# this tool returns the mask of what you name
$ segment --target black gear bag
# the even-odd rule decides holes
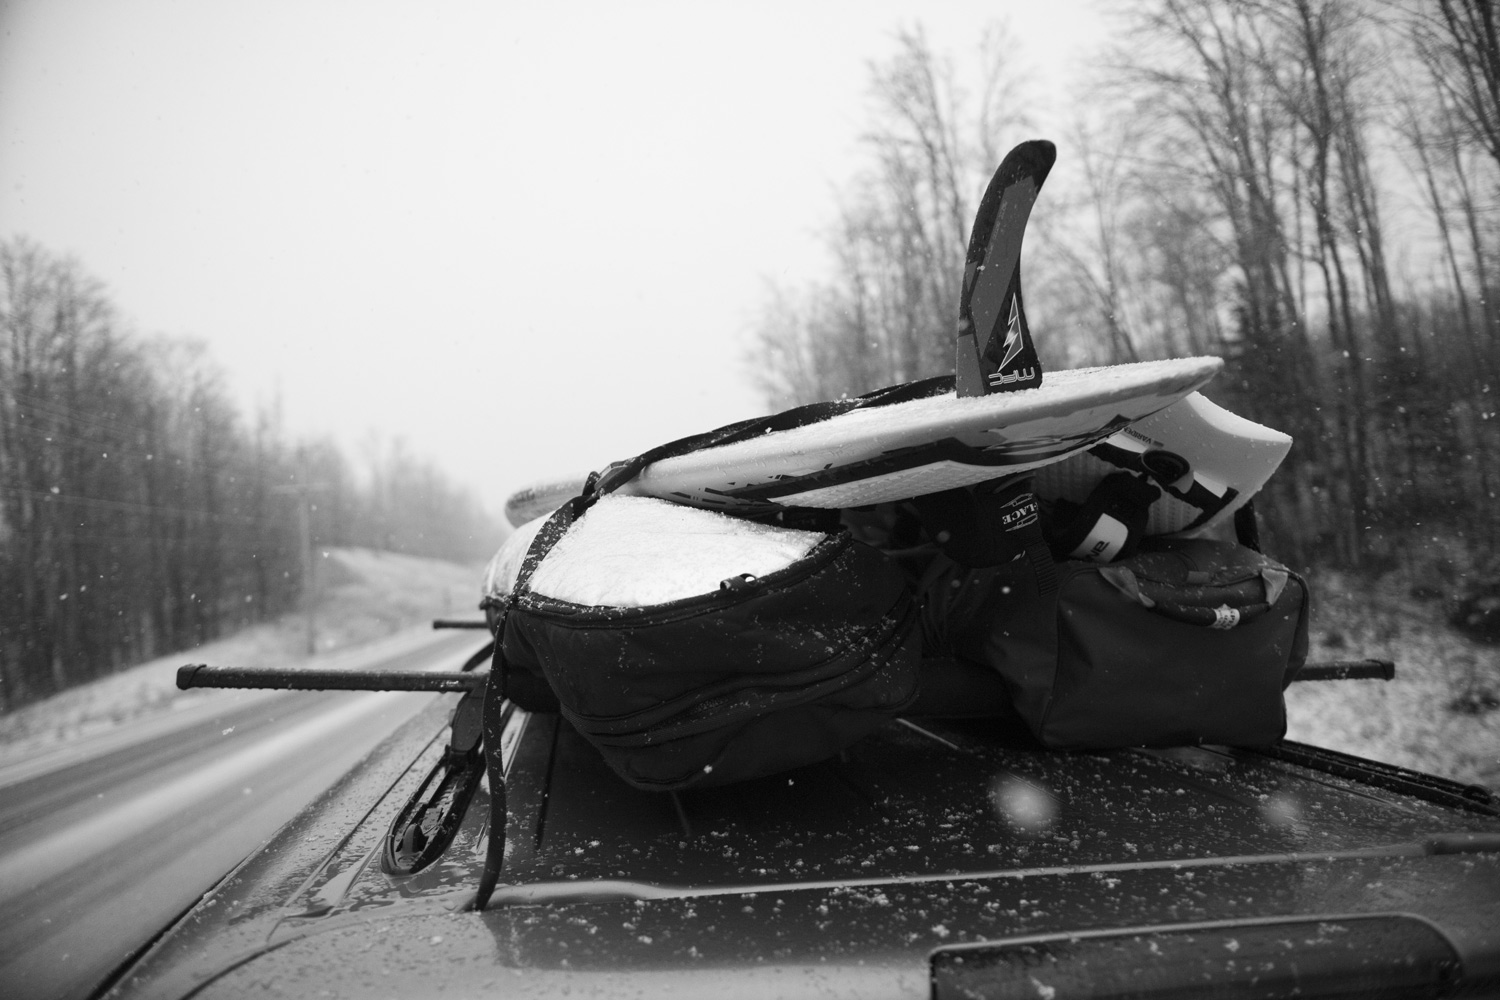
[[[495,666],[514,677],[543,675],[565,717],[627,782],[640,789],[668,791],[722,784],[788,769],[827,758],[888,721],[916,698],[921,645],[915,602],[904,575],[885,555],[844,533],[822,533],[805,553],[769,573],[729,575],[716,589],[669,601],[624,607],[583,604],[536,592],[530,581],[553,552],[585,577],[609,574],[608,556],[587,546],[557,547],[601,503],[662,504],[689,518],[722,519],[725,515],[638,497],[601,499],[593,492],[564,505],[536,532],[505,603]],[[692,558],[697,540],[689,533],[665,532],[652,541],[666,552]]]
[[[1055,561],[1036,550],[1002,565],[969,569],[949,563],[926,587],[929,654],[941,651],[994,668],[1005,681],[1016,709],[1042,744],[1061,750],[1210,743],[1249,746],[1275,744],[1285,733],[1284,689],[1304,664],[1308,650],[1308,591],[1301,577],[1246,545],[1205,539],[1149,539],[1129,558],[1106,564],[1068,559]]]

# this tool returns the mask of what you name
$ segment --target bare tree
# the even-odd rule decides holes
[[[896,55],[872,69],[873,125],[865,137],[873,159],[869,170],[849,187],[830,238],[836,270],[830,281],[798,293],[773,288],[758,323],[758,352],[751,362],[775,404],[806,402],[952,370],[952,339],[969,230],[979,193],[996,165],[1002,136],[1023,124],[1017,93],[1021,84],[1008,34],[998,25],[986,33],[981,45],[976,91],[965,90],[952,60],[935,54],[919,27],[898,33]]]
[[[1029,271],[1030,300],[1053,329],[1078,331],[1039,345],[1083,364],[1182,353],[1220,353],[1231,363],[1209,392],[1233,409],[1290,432],[1299,443],[1266,495],[1271,539],[1293,561],[1380,565],[1402,558],[1414,524],[1466,531],[1476,516],[1500,537],[1492,506],[1500,452],[1500,301],[1491,263],[1500,255],[1495,32],[1492,6],[1480,0],[1394,1],[1379,9],[1351,0],[1134,0],[1133,28],[1103,91],[1112,102],[1072,136],[1073,198],[1056,185],[1032,224],[1055,265]],[[948,368],[947,342],[968,213],[999,148],[993,119],[980,141],[953,123],[970,120],[956,69],[929,51],[921,32],[908,32],[892,62],[878,66],[871,169],[846,194],[834,239],[837,276],[796,295],[780,291],[769,297],[764,327],[766,383],[778,403],[835,395]],[[1394,151],[1412,163],[1418,197],[1401,198],[1385,172]],[[1412,280],[1412,268],[1444,278],[1424,286]],[[966,151],[983,150],[988,159],[980,170]]]
[[[1494,162],[1500,166],[1500,31],[1497,27],[1497,16],[1492,0],[1437,0],[1437,12],[1419,7],[1413,12],[1413,34],[1435,82],[1450,102],[1454,113],[1470,139],[1483,147]]]
[[[1073,125],[1071,146],[1081,166],[1084,184],[1080,197],[1057,196],[1065,204],[1062,210],[1046,214],[1042,227],[1052,236],[1045,245],[1067,263],[1069,277],[1087,290],[1092,301],[1092,310],[1102,327],[1105,349],[1100,360],[1106,363],[1135,362],[1142,358],[1129,316],[1130,285],[1142,285],[1142,276],[1128,274],[1127,258],[1139,255],[1130,238],[1128,214],[1139,205],[1134,196],[1135,175],[1126,157],[1137,147],[1136,118],[1118,118],[1102,144],[1094,126],[1080,117]],[[1067,227],[1067,219],[1076,223],[1076,228]]]
[[[17,706],[150,657],[208,640],[243,622],[292,607],[300,580],[295,520],[274,502],[274,488],[295,474],[293,457],[272,424],[247,434],[203,346],[178,340],[141,343],[123,328],[103,288],[74,262],[56,258],[28,241],[0,241],[0,711]],[[400,469],[401,490],[383,502],[408,552],[474,560],[494,548],[499,532],[471,499],[414,458]]]

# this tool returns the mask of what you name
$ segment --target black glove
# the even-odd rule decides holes
[[[1133,553],[1146,529],[1150,505],[1161,497],[1161,490],[1145,479],[1128,472],[1117,472],[1109,475],[1097,484],[1082,506],[1058,500],[1053,506],[1048,541],[1055,559],[1084,559],[1098,562],[1109,562]]]
[[[1032,490],[1032,477],[995,480],[975,487],[957,489],[916,497],[914,501],[927,533],[950,559],[965,567],[976,568],[1003,564],[1019,556],[1027,547],[1043,541],[1039,502]]]

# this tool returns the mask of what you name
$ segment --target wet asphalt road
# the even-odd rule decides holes
[[[0,772],[0,997],[57,1000],[88,997],[114,969],[333,782],[392,729],[424,707],[434,695],[416,692],[213,692],[191,708],[123,729],[37,768]],[[368,669],[456,669],[483,641],[471,633],[439,633],[420,648],[370,662]]]

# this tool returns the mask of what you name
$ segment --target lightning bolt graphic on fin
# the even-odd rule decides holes
[[[1023,349],[1024,345],[1020,324],[1020,312],[1018,306],[1018,300],[1013,298],[1011,302],[1011,311],[1004,343],[1004,356],[998,366],[999,370],[1005,370]]]

